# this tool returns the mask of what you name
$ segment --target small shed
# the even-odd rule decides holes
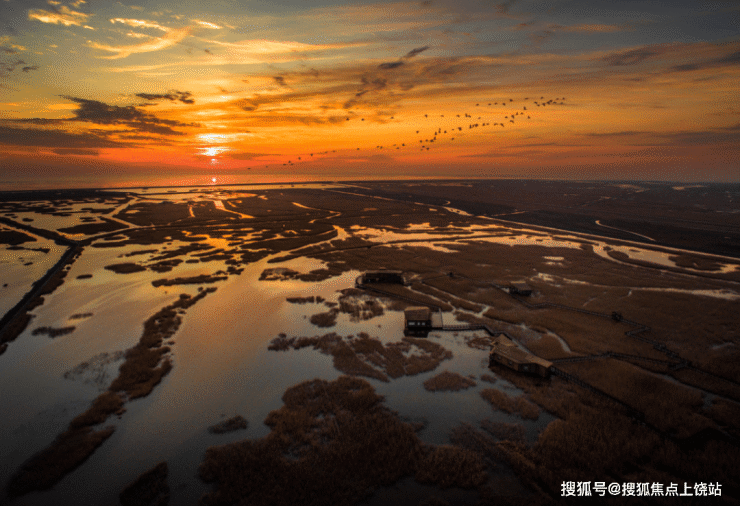
[[[495,343],[491,351],[489,357],[489,367],[497,363],[515,371],[527,374],[536,375],[545,378],[549,376],[552,363],[525,351],[512,344]]]
[[[404,311],[405,323],[404,334],[407,336],[427,336],[432,327],[432,317],[430,308],[426,307],[409,307]]]
[[[524,283],[519,282],[515,282],[510,284],[509,288],[509,292],[511,295],[530,296],[533,291],[531,287]]]
[[[361,280],[363,284],[379,283],[396,284],[405,284],[405,280],[403,276],[403,271],[397,270],[376,270],[372,271],[368,271],[363,274]]]

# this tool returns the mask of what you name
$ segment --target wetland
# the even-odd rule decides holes
[[[0,505],[174,504],[382,504],[407,492],[415,504],[547,504],[559,502],[562,481],[719,483],[728,502],[739,496],[740,343],[736,309],[740,298],[740,215],[728,212],[740,196],[738,185],[708,185],[676,192],[670,184],[646,183],[642,191],[611,183],[484,181],[420,181],[0,193],[0,243],[3,290],[0,327],[0,405],[0,426],[7,437],[0,440]],[[495,333],[504,333],[520,348],[550,362],[561,373],[540,378],[488,363]],[[443,323],[425,338],[404,336],[404,309],[413,306],[430,306]],[[405,284],[357,284],[363,271],[401,270]],[[511,283],[526,283],[533,291],[528,297],[509,294]]]

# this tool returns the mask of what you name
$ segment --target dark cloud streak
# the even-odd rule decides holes
[[[173,101],[177,101],[181,102],[185,104],[194,104],[195,100],[191,98],[193,93],[189,92],[185,92],[174,90],[164,94],[157,94],[139,93],[134,96],[150,101],[167,100]]]

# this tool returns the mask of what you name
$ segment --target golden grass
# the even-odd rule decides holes
[[[692,435],[702,429],[712,426],[712,422],[699,413],[704,402],[701,395],[698,391],[677,384],[645,371],[634,365],[611,359],[600,359],[592,361],[560,364],[562,369],[575,375],[587,382],[633,407],[645,413],[646,420],[663,430],[674,434],[680,438]]]
[[[332,327],[336,325],[336,318],[338,313],[338,309],[334,308],[329,311],[316,314],[312,315],[309,319],[310,322],[318,327],[323,328]]]
[[[311,346],[315,349],[332,356],[334,368],[348,375],[370,377],[385,382],[406,375],[410,376],[433,370],[443,361],[452,357],[452,353],[440,345],[425,339],[405,337],[399,342],[385,344],[363,332],[354,337],[350,336],[345,339],[334,333],[313,337],[288,338],[284,333],[272,340],[267,349],[274,351],[284,351],[291,348],[296,349]]]
[[[527,347],[536,355],[547,360],[570,357],[575,354],[565,351],[561,343],[554,335],[547,333],[542,333],[539,338],[535,340],[531,340],[527,342]]]
[[[266,437],[255,441],[248,440],[208,449],[199,470],[200,477],[216,487],[200,500],[204,506],[220,504],[260,505],[275,504],[356,504],[377,488],[390,485],[405,476],[416,475],[419,480],[442,486],[473,486],[484,479],[479,462],[474,455],[447,448],[441,450],[424,447],[411,424],[400,421],[397,416],[382,405],[382,399],[365,380],[343,376],[333,381],[315,380],[302,383],[288,389],[283,397],[284,406],[269,414],[265,422],[272,430]]]
[[[523,397],[512,398],[502,391],[495,389],[484,389],[479,394],[494,407],[511,414],[516,414],[525,419],[538,420],[540,411],[537,405],[527,400]]]
[[[163,461],[158,464],[153,468],[143,473],[134,481],[126,487],[118,496],[122,506],[166,506],[169,502],[170,489],[167,483],[168,469],[167,463]]]
[[[470,450],[450,445],[439,445],[428,451],[421,461],[415,477],[419,483],[433,484],[443,488],[447,488],[452,486],[464,488],[473,488],[481,485],[487,481],[486,467],[480,455]]]
[[[342,291],[343,294],[339,297],[339,311],[350,315],[350,321],[357,322],[372,319],[373,317],[380,316],[384,314],[383,306],[374,298],[370,298],[361,291],[354,289],[347,289]]]
[[[213,425],[208,428],[208,432],[215,434],[222,434],[239,430],[247,429],[248,424],[247,420],[240,415],[236,415],[236,416],[220,422]]]
[[[449,371],[445,371],[427,380],[423,384],[425,389],[432,392],[441,391],[457,391],[467,389],[477,385],[476,382],[471,379]]]

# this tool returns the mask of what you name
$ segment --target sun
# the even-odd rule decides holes
[[[212,177],[211,180],[214,184],[215,183],[217,179],[216,177]]]

